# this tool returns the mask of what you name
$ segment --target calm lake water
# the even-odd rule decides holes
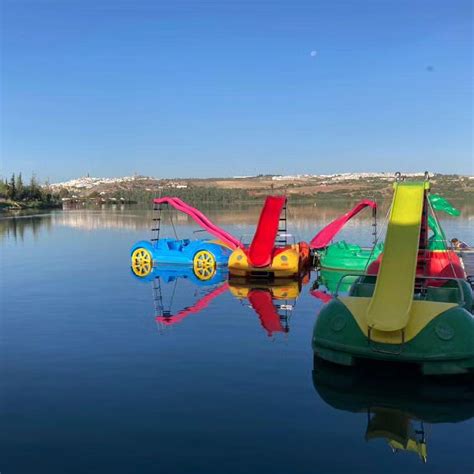
[[[139,281],[129,269],[129,249],[134,242],[149,237],[151,212],[118,208],[82,211],[58,211],[0,220],[2,345],[1,449],[0,466],[1,474],[76,473],[370,473],[473,473],[474,391],[473,380],[426,380],[419,377],[383,376],[383,369],[370,373],[339,371],[331,367],[314,365],[311,344],[313,326],[323,302],[309,292],[317,276],[314,272],[299,286],[272,289],[281,319],[275,321],[264,302],[259,306],[252,297],[269,291],[264,288],[227,286],[225,275],[213,285],[197,285],[190,277]],[[309,239],[342,209],[303,207],[290,209],[289,229],[300,239]],[[259,209],[245,209],[235,212],[211,210],[209,216],[236,236],[252,233]],[[464,206],[461,218],[442,218],[448,236],[474,242],[472,208]],[[371,219],[364,217],[351,221],[340,237],[359,244],[370,244]],[[408,439],[423,439],[427,446],[427,461],[424,465],[417,453],[409,450],[392,451],[389,440],[406,443]],[[192,236],[197,228],[184,216],[175,216],[175,226],[180,237]],[[171,237],[172,227],[165,227]]]

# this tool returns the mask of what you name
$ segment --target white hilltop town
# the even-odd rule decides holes
[[[94,188],[106,185],[135,184],[161,181],[164,179],[149,176],[133,175],[135,176],[130,176],[110,178],[104,177],[103,178],[87,176],[56,183],[50,184],[50,186],[53,190],[63,188],[70,188],[90,190]],[[180,182],[181,180],[166,180],[168,187],[185,188],[188,186]]]
[[[384,180],[393,180],[395,177],[395,172],[358,172],[354,173],[346,172],[347,173],[324,174],[315,175],[311,174],[283,175],[278,175],[272,176],[272,180],[277,181],[305,180],[316,179],[320,179],[337,182],[340,181],[346,181],[362,179],[369,179],[376,178]],[[410,178],[411,177],[420,177],[425,175],[425,172],[416,172],[412,173],[403,173],[403,176]],[[434,176],[434,173],[429,173],[430,178]]]
[[[262,174],[250,176],[243,176],[204,178],[169,178],[138,175],[119,177],[95,177],[87,176],[49,185],[50,189],[59,195],[64,202],[82,200],[95,200],[99,202],[125,202],[136,198],[133,193],[153,193],[183,191],[190,187],[194,193],[199,188],[208,188],[219,189],[224,192],[237,189],[253,197],[270,192],[283,192],[289,195],[296,194],[300,196],[313,196],[317,195],[321,198],[334,192],[340,197],[344,195],[348,197],[379,194],[384,195],[390,192],[390,183],[396,179],[396,172],[345,172],[329,174],[294,174],[290,175],[272,174]],[[474,190],[472,176],[446,175],[430,173],[430,177],[437,187],[452,195],[463,193],[471,194]],[[407,178],[423,179],[425,171],[402,174]]]
[[[56,183],[50,184],[51,189],[68,188],[85,189],[89,190],[104,185],[144,183],[149,182],[165,181],[168,187],[185,188],[187,187],[186,181],[193,181],[193,179],[183,179],[159,178],[150,176],[134,175],[135,176],[115,177],[93,177],[87,176]],[[322,180],[335,182],[365,179],[372,179],[376,178],[384,180],[393,180],[395,176],[394,172],[348,172],[344,173],[324,174],[306,174],[284,175],[265,175],[273,181],[297,181]],[[229,179],[243,180],[241,179],[259,179],[261,175],[257,176],[248,175],[244,176],[233,176]],[[425,172],[403,173],[405,177],[415,177],[424,176]],[[435,176],[431,172],[430,177]]]
[[[102,178],[86,176],[66,181],[50,184],[51,189],[64,188],[91,189],[98,186],[103,185],[129,183],[133,182],[142,181],[156,180],[157,179],[152,177],[138,176],[129,176],[117,178]]]

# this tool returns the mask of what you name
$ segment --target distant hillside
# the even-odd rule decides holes
[[[60,195],[65,202],[73,201],[126,202],[149,202],[153,196],[171,194],[196,203],[218,203],[227,204],[251,201],[271,193],[284,193],[292,197],[293,201],[314,202],[332,200],[352,200],[367,198],[382,200],[391,196],[392,183],[395,179],[393,173],[345,173],[329,175],[301,175],[289,176],[267,175],[248,177],[196,179],[163,179],[141,176],[118,178],[95,178],[87,177],[50,185],[53,192]],[[474,197],[474,177],[435,174],[431,178],[433,191],[451,199],[468,199]],[[423,179],[423,173],[409,174],[406,179]]]

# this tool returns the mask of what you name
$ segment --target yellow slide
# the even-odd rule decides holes
[[[429,183],[419,182],[401,182],[394,185],[395,189],[381,264],[379,270],[374,293],[367,310],[366,316],[367,326],[380,331],[397,331],[406,327],[409,321],[413,299],[414,283],[416,275],[418,251],[425,190]]]

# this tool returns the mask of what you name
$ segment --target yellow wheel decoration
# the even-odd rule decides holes
[[[214,255],[208,251],[202,250],[197,253],[194,257],[193,264],[194,272],[198,279],[203,281],[211,279],[214,275],[216,271],[216,261]]]
[[[140,277],[144,277],[148,275],[152,270],[153,266],[153,262],[151,253],[147,250],[143,248],[138,248],[132,253],[131,260],[132,270],[135,275]]]

